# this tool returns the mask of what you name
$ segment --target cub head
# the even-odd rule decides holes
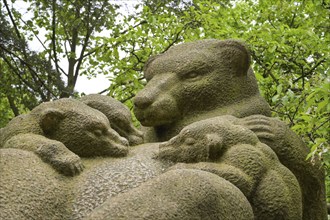
[[[134,126],[130,110],[122,103],[112,97],[98,94],[91,94],[85,96],[81,98],[81,101],[87,105],[102,112],[108,119],[111,127],[123,137],[124,137],[128,140],[130,145],[137,145],[143,143],[143,133]]]
[[[233,123],[238,119],[229,115],[225,115],[195,122],[187,126],[180,131],[179,134],[167,141],[159,145],[159,159],[167,159],[176,162],[198,162],[219,159],[223,152],[230,147],[240,143],[255,145],[258,141],[257,137],[253,132],[248,129]]]
[[[145,126],[155,126],[168,125],[176,121],[185,120],[189,120],[197,115],[205,114],[211,111],[216,111],[239,103],[243,100],[259,94],[257,84],[252,69],[250,69],[250,55],[246,47],[241,42],[232,40],[223,41],[217,40],[204,40],[194,42],[181,44],[173,47],[163,54],[150,58],[145,67],[144,73],[148,84],[133,99],[135,107],[134,111],[139,121]],[[236,115],[232,112],[229,111],[225,110],[220,115],[224,113]]]
[[[112,129],[106,116],[101,112],[86,105],[79,101],[72,99],[60,99],[55,101],[43,103],[37,107],[30,113],[39,118],[39,123],[46,137],[62,142],[67,148],[81,157],[100,156],[125,156],[128,152],[128,141],[120,136],[117,132]]]

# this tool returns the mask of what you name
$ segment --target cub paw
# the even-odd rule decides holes
[[[274,130],[272,126],[273,126],[270,118],[262,115],[252,115],[247,117],[239,119],[236,123],[237,124],[247,128],[254,132],[258,137],[259,138],[269,139],[273,139],[275,135],[274,134],[273,132]]]
[[[79,174],[83,171],[84,167],[80,158],[80,157],[75,154],[70,152],[70,154],[57,155],[51,159],[50,163],[56,170],[64,175],[69,176],[74,176]]]
[[[48,163],[56,170],[60,173],[67,176],[73,176],[78,174],[82,172],[83,170],[83,165],[81,160],[79,156],[75,154],[68,149],[67,149],[63,143],[56,141],[52,141],[51,145],[48,143],[39,147],[36,152],[41,158],[41,159],[47,163]]]

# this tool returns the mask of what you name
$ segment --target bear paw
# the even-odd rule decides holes
[[[58,155],[53,158],[52,159],[50,162],[51,164],[56,170],[64,175],[69,176],[74,176],[79,174],[83,171],[84,167],[80,158],[80,157],[73,153],[69,154],[63,155]]]
[[[52,141],[52,144],[47,143],[38,148],[36,153],[40,156],[42,160],[49,164],[56,170],[60,173],[67,176],[73,176],[78,174],[82,172],[83,170],[83,165],[81,160],[80,157],[65,147],[65,145],[60,142],[54,141]]]

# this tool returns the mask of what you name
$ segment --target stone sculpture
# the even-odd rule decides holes
[[[250,65],[250,55],[245,45],[241,42],[233,40],[222,41],[216,40],[204,40],[179,45],[170,49],[166,53],[150,58],[145,67],[144,73],[148,82],[144,89],[138,93],[134,99],[135,105],[135,113],[142,125],[147,126],[145,140],[150,141],[166,141],[176,135],[187,125],[201,120],[223,115],[231,115],[241,119],[242,124],[255,132],[261,142],[267,144],[277,155],[282,164],[286,166],[297,178],[303,193],[303,219],[325,219],[325,196],[324,175],[318,164],[313,166],[305,159],[308,153],[308,149],[298,136],[291,131],[283,122],[270,117],[270,107],[260,95],[255,77]]]
[[[293,174],[284,166],[279,161],[273,150],[268,146],[260,142],[256,134],[249,129],[238,124],[238,119],[232,116],[221,116],[195,122],[187,126],[176,136],[159,147],[159,158],[173,160],[176,162],[185,162],[176,165],[175,169],[197,169],[207,171],[215,174],[227,180],[240,189],[249,201],[252,207],[255,219],[302,219],[302,204],[300,188],[297,180]]]
[[[110,125],[114,130],[118,132],[119,135],[125,138],[129,141],[130,146],[138,145],[143,143],[143,133],[133,126],[133,122],[130,110],[124,105],[120,102],[111,97],[98,94],[92,94],[81,97],[81,101],[89,106],[98,110],[102,112],[108,118],[111,123]]]
[[[80,101],[54,101],[61,104],[60,110],[45,117],[44,110],[53,111],[52,104],[45,104],[38,107],[29,114],[15,119],[5,128],[0,131],[2,147],[0,151],[0,219],[170,219],[229,219],[233,220],[248,219],[287,219],[322,220],[326,218],[324,175],[321,169],[305,160],[308,150],[298,137],[281,122],[270,117],[270,109],[259,93],[256,80],[250,67],[250,54],[243,43],[236,41],[203,40],[178,45],[169,49],[166,53],[150,58],[145,67],[146,86],[134,99],[136,117],[146,127],[145,144],[141,144],[141,133],[133,129],[131,120],[122,106],[111,99],[96,95],[84,98]],[[32,143],[39,143],[43,146],[62,146],[65,150],[63,155],[70,153],[85,167],[83,172],[73,177],[66,177],[54,170],[48,155],[55,155],[50,149],[45,155],[40,153],[40,147]],[[96,143],[104,133],[111,133],[116,143],[112,145],[104,144],[105,148],[117,146],[121,153],[104,153]],[[130,145],[140,144],[127,150],[127,141],[119,136],[117,132],[129,141]],[[92,141],[86,139],[91,130],[94,135]],[[76,121],[70,125],[67,115]],[[95,129],[101,123],[104,129]],[[91,158],[91,155],[104,157]],[[63,169],[54,167],[59,171]]]
[[[205,40],[191,43],[181,44],[172,48],[163,54],[150,58],[145,67],[144,71],[147,84],[134,98],[135,107],[134,112],[139,121],[145,126],[151,127],[146,135],[146,141],[165,141],[178,134],[183,127],[197,121],[221,115],[232,115],[240,118],[255,114],[259,114],[270,116],[270,110],[268,104],[260,95],[255,77],[250,65],[250,56],[245,46],[241,43],[237,41],[227,41]]]
[[[43,103],[34,109],[28,114],[19,116],[13,119],[1,132],[0,145],[4,148],[15,148],[32,151],[39,155],[44,161],[50,164],[57,170],[67,175],[73,175],[81,172],[83,167],[80,160],[79,156],[87,157],[96,156],[125,156],[128,152],[128,145],[127,140],[118,135],[118,133],[111,129],[107,118],[100,112],[86,106],[82,103],[76,100],[70,99],[61,99],[56,101]]]

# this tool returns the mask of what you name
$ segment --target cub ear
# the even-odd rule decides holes
[[[218,158],[220,154],[222,149],[223,149],[222,144],[223,146],[223,138],[218,135],[219,134],[213,133],[211,133],[206,135],[206,143],[209,149],[209,158],[212,159],[216,159]]]
[[[58,109],[49,108],[47,109],[46,109],[42,112],[40,120],[40,125],[42,129],[45,134],[51,134],[58,126],[58,125],[64,117],[64,112]]]

